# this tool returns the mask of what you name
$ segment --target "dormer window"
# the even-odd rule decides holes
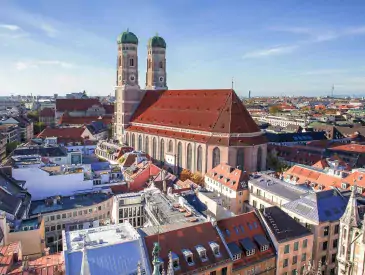
[[[251,256],[255,254],[255,249],[250,249],[252,250],[247,250],[246,252],[246,256]]]
[[[357,189],[357,193],[362,194],[363,192],[363,188],[362,187],[358,187]]]
[[[175,271],[180,269],[179,263],[179,259],[177,255],[173,252],[171,252],[172,257],[173,267]]]
[[[199,245],[200,246],[196,246],[196,249],[202,262],[204,262],[208,260],[207,257],[206,250],[203,246]]]
[[[186,261],[187,261],[187,262],[189,266],[194,265],[193,257],[193,253],[189,250],[187,249],[185,249],[182,251]]]
[[[215,242],[210,242],[210,244],[209,244],[215,257],[219,257],[221,256],[219,248],[219,245]]]
[[[262,247],[261,245],[260,251],[263,252],[268,250],[269,248],[269,246],[267,245],[263,245]]]
[[[347,189],[348,185],[347,187],[347,183],[342,183],[341,186],[343,189]]]
[[[236,254],[234,255],[233,256],[233,261],[236,261],[240,259],[241,258],[241,254]]]

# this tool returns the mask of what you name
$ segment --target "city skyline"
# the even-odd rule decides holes
[[[167,83],[170,89],[207,88],[230,88],[233,76],[235,89],[240,96],[247,96],[250,89],[253,96],[278,95],[329,95],[333,84],[337,94],[358,94],[364,92],[365,81],[364,50],[361,46],[365,40],[365,23],[362,16],[365,6],[361,1],[352,1],[351,5],[333,0],[331,5],[309,1],[295,5],[288,0],[275,3],[230,1],[230,5],[220,3],[210,6],[208,1],[177,1],[173,3],[163,1],[153,4],[147,1],[123,2],[111,1],[89,5],[87,1],[54,1],[51,6],[45,1],[33,1],[31,5],[25,1],[4,1],[0,13],[0,81],[0,96],[15,94],[63,94],[85,90],[92,95],[104,95],[113,94],[115,85],[116,37],[128,28],[139,37],[139,85],[144,88],[145,81],[147,40],[156,33],[165,38],[167,45]]]

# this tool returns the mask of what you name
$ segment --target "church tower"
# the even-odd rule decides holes
[[[355,264],[355,256],[358,252],[356,248],[358,242],[362,240],[360,237],[362,224],[359,214],[359,210],[356,195],[357,185],[356,187],[356,183],[352,188],[352,193],[347,205],[346,209],[343,215],[340,219],[340,227],[339,246],[339,250],[337,254],[338,266],[338,274],[353,275],[358,274],[358,268]]]
[[[143,93],[138,84],[138,55],[137,51],[138,45],[138,39],[136,35],[128,30],[118,36],[117,41],[118,48],[117,61],[117,74],[115,94],[116,98],[114,120],[115,118],[114,133],[114,137],[121,142],[125,142],[125,129],[128,127],[130,119],[139,103],[143,95]]]
[[[164,39],[156,34],[157,35],[149,39],[148,46],[147,62],[146,85],[146,90],[167,90],[166,73],[166,43]]]

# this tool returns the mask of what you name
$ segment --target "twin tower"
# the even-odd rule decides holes
[[[118,46],[117,75],[117,86],[139,86],[138,81],[138,55],[137,51],[138,45],[138,39],[136,35],[128,30],[118,36],[117,40]],[[149,39],[148,44],[147,67],[145,90],[167,90],[166,73],[166,44],[163,38],[157,35]]]

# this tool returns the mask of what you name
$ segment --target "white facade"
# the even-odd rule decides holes
[[[142,193],[127,193],[123,194],[114,196],[112,215],[112,219],[113,223],[118,224],[128,222],[135,228],[142,227],[145,221],[144,201]]]
[[[304,119],[300,118],[291,118],[283,116],[263,116],[261,117],[257,117],[256,119],[262,122],[265,122],[271,124],[269,125],[277,126],[286,127],[289,125],[295,125],[303,127],[305,127],[310,123],[316,120],[309,118]]]

